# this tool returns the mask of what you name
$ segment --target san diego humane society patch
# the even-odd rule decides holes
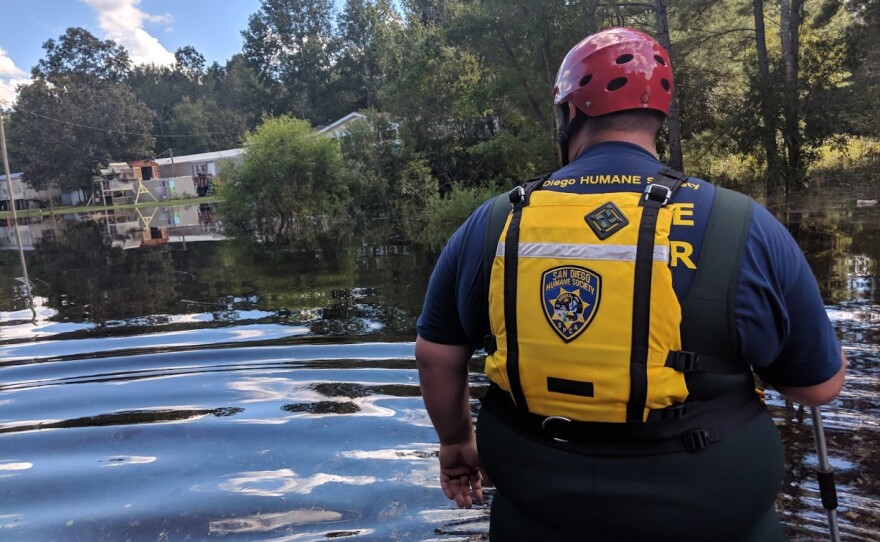
[[[544,312],[549,323],[560,337],[567,342],[574,340],[589,326],[597,311],[601,295],[601,277],[592,270],[577,266],[562,266],[548,270],[543,274],[541,286]]]

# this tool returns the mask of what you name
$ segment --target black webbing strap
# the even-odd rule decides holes
[[[512,214],[505,239],[504,255],[505,253],[503,296],[504,294],[504,314],[507,344],[506,369],[512,396],[516,406],[524,411],[528,410],[527,403],[522,388],[519,367],[518,331],[516,310],[518,281],[518,260],[519,238],[523,207],[527,205],[532,192],[538,188],[549,175],[532,180],[521,187],[516,188],[508,194],[510,202],[513,207]]]
[[[502,422],[523,435],[554,447],[583,454],[608,457],[637,457],[685,451],[698,452],[723,439],[731,431],[767,411],[752,387],[740,386],[713,400],[692,404],[677,417],[652,420],[647,423],[632,424],[572,421],[559,417],[549,417],[523,411],[515,406],[509,395],[493,384],[482,401],[482,408],[494,413]]]
[[[522,389],[519,370],[519,356],[516,306],[518,282],[518,255],[520,226],[525,198],[525,193],[521,186],[509,194],[513,207],[512,214],[505,239],[504,283],[503,288],[504,316],[507,342],[506,365],[508,380],[516,407],[527,412],[527,404]]]
[[[688,373],[696,373],[700,372],[718,374],[736,374],[744,372],[745,368],[740,364],[731,363],[731,358],[714,356],[696,352],[682,350],[669,352],[665,365],[679,372]]]
[[[647,372],[647,364],[650,322],[650,304],[655,232],[660,208],[666,205],[674,193],[687,178],[684,174],[665,168],[659,172],[657,180],[646,188],[643,199],[643,210],[638,234],[634,278],[633,307],[630,372],[630,391],[627,406],[627,423],[643,423],[644,410],[647,400],[648,383]]]

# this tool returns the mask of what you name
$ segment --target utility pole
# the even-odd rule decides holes
[[[32,313],[36,317],[28,274],[24,255],[23,244],[21,239],[15,206],[15,200],[10,170],[8,160],[5,132],[2,113],[0,113],[0,150],[2,150],[2,157],[9,195],[10,208],[17,240],[21,265],[27,297]]]

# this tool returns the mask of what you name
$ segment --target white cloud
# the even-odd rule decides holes
[[[173,16],[169,14],[151,14],[144,12],[137,8],[141,0],[82,0],[96,11],[98,18],[98,22],[106,37],[125,47],[135,64],[153,64],[166,65],[175,63],[174,54],[168,51],[158,40],[143,28],[144,24],[148,22],[169,25],[173,23]]]
[[[9,56],[5,50],[0,49],[0,107],[4,108],[9,106],[16,100],[16,86],[22,84],[26,84],[30,81],[26,72],[17,66]]]
[[[30,79],[0,78],[0,108],[10,108],[17,98],[17,86],[29,84],[31,81]]]
[[[22,78],[27,77],[27,73],[23,70],[16,66],[12,59],[8,55],[6,51],[0,48],[0,78]]]

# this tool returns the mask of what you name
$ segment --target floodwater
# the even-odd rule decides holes
[[[0,541],[350,540],[449,541],[486,539],[488,508],[459,511],[441,493],[437,479],[436,438],[421,401],[413,356],[415,321],[436,254],[397,244],[377,244],[356,235],[352,245],[308,251],[267,251],[221,238],[211,205],[70,217],[23,226],[33,307],[24,284],[16,249],[0,252]],[[823,410],[832,463],[837,471],[841,529],[845,540],[880,540],[880,353],[878,272],[880,229],[877,207],[857,206],[854,198],[842,196],[771,206],[804,246],[852,365],[849,380],[839,399]],[[823,539],[826,525],[814,473],[817,461],[808,414],[788,406],[771,391],[769,401],[788,446],[788,477],[778,505],[792,540]],[[486,383],[476,359],[471,379],[477,394]],[[0,227],[0,246],[15,249],[12,229]]]

